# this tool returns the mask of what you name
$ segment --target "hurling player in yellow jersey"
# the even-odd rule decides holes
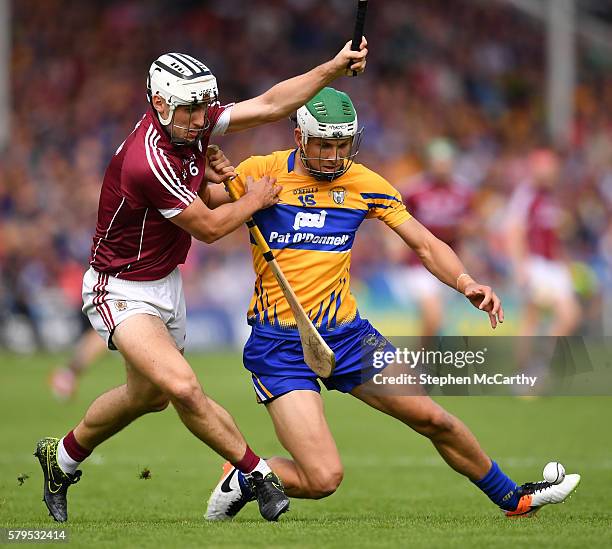
[[[466,476],[509,516],[534,514],[542,505],[563,501],[579,483],[580,475],[567,475],[562,484],[532,483],[517,486],[487,455],[466,426],[423,393],[418,396],[398,396],[371,389],[373,351],[395,350],[367,320],[361,318],[350,290],[350,253],[357,229],[365,218],[379,218],[400,236],[433,275],[466,296],[469,301],[488,315],[492,329],[504,320],[501,302],[491,288],[472,279],[452,249],[436,238],[406,211],[399,193],[385,179],[354,161],[362,137],[354,107],[347,94],[326,87],[296,113],[295,149],[247,159],[235,170],[245,179],[271,176],[282,188],[279,203],[253,215],[305,311],[335,353],[337,365],[331,378],[320,379],[306,366],[295,321],[287,303],[258,247],[252,246],[256,283],[247,318],[253,330],[244,350],[244,365],[249,370],[258,401],[264,403],[273,421],[278,438],[293,459],[274,457],[266,460],[292,497],[321,498],[334,493],[343,478],[343,466],[324,414],[319,381],[328,388],[350,394],[371,407],[393,417],[430,439],[444,460],[458,472]],[[232,518],[253,496],[243,475],[228,463],[221,480],[210,497],[206,517],[212,521]],[[228,200],[217,188],[210,188],[210,205]]]

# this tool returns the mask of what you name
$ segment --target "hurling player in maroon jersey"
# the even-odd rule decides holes
[[[193,237],[209,244],[235,230],[257,211],[277,203],[280,189],[267,175],[258,181],[248,178],[246,194],[237,202],[220,205],[212,204],[206,183],[220,183],[234,171],[222,152],[210,152],[207,147],[211,136],[243,130],[286,117],[337,77],[365,70],[367,50],[364,38],[359,51],[351,51],[350,42],[331,60],[306,73],[277,84],[262,95],[240,103],[222,106],[219,102],[216,79],[206,65],[189,55],[168,52],[154,61],[148,72],[147,91],[150,107],[111,159],[104,177],[89,268],[83,279],[83,311],[110,348],[119,350],[126,362],[126,383],[101,395],[92,403],[82,420],[60,440],[49,437],[39,440],[35,450],[44,474],[44,501],[52,517],[59,522],[68,520],[66,490],[82,476],[77,467],[97,446],[146,413],[164,410],[171,401],[185,427],[242,472],[253,489],[262,517],[275,521],[290,506],[281,484],[265,462],[250,449],[229,413],[204,393],[192,368],[183,356],[185,337],[185,304],[179,267],[185,260]]]
[[[575,294],[560,235],[565,214],[556,196],[555,187],[559,182],[560,162],[557,154],[547,148],[532,152],[528,160],[529,178],[518,186],[511,197],[507,210],[507,244],[516,280],[521,289],[524,300],[523,317],[521,321],[521,335],[534,335],[538,333],[538,327],[546,310],[552,310],[553,319],[547,331],[550,336],[565,336],[573,334],[580,321],[581,309]]]
[[[453,174],[455,151],[453,146],[448,140],[440,138],[432,141],[427,148],[428,171],[411,178],[409,186],[402,192],[402,197],[408,211],[438,238],[459,254],[461,239],[471,226],[473,192]],[[402,246],[392,250],[392,255],[405,264],[400,267],[393,269],[389,278],[391,290],[400,303],[417,302],[421,319],[421,335],[425,337],[438,335],[443,320],[443,299],[448,288],[426,270],[417,256]]]

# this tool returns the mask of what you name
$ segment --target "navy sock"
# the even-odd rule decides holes
[[[492,461],[492,466],[488,473],[480,480],[473,483],[482,490],[490,499],[494,503],[505,510],[511,511],[515,510],[518,505],[519,499],[517,492],[518,485],[507,476],[503,472],[499,467],[496,462]]]

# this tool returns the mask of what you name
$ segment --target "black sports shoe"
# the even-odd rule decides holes
[[[49,514],[58,522],[64,522],[68,520],[67,507],[67,491],[69,486],[79,481],[82,473],[79,469],[72,475],[64,473],[57,462],[57,450],[59,439],[46,437],[38,441],[34,455],[39,460],[44,476],[44,482],[43,499],[49,511]]]
[[[277,521],[281,514],[289,510],[290,501],[284,492],[282,484],[279,478],[272,472],[267,473],[264,478],[259,471],[255,471],[248,475],[245,475],[249,481],[258,502],[260,513],[262,517],[269,521]]]

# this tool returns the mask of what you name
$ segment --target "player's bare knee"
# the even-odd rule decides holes
[[[337,490],[343,479],[343,470],[341,466],[336,468],[322,470],[308,476],[308,485],[307,489],[309,497],[313,499],[319,499],[327,497],[331,495]]]
[[[170,402],[169,398],[164,395],[159,397],[158,397],[150,402],[148,406],[148,411],[152,413],[164,411],[168,406]]]
[[[131,407],[133,410],[139,414],[144,414],[162,411],[167,408],[169,401],[168,397],[162,393],[156,392],[138,392],[130,395]]]
[[[195,409],[203,397],[203,391],[197,380],[195,377],[175,381],[171,384],[167,391],[170,400],[175,404],[183,408],[190,409]]]
[[[433,439],[447,434],[455,429],[456,421],[453,416],[441,408],[436,407],[424,414],[420,417],[409,422],[409,425],[416,431],[426,437]]]

